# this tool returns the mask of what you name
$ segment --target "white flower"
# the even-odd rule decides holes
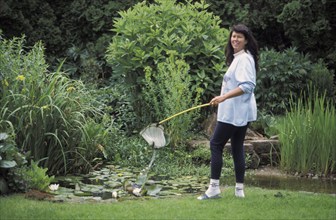
[[[133,189],[133,192],[132,193],[137,196],[141,196],[140,192],[141,190],[141,188],[137,188]]]
[[[59,184],[51,184],[50,186],[49,184],[49,188],[51,191],[55,191],[58,190],[59,186]]]
[[[117,198],[118,194],[115,190],[113,193],[112,191],[112,196],[113,198]]]

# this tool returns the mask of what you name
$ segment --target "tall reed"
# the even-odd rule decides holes
[[[281,144],[281,150],[280,148],[281,157],[280,166],[286,170],[298,172],[305,174],[309,172],[314,172],[318,174],[322,174],[327,175],[336,171],[336,122],[335,105],[332,101],[326,100],[325,96],[319,95],[316,91],[310,93],[306,99],[303,97],[299,98],[298,102],[294,104],[293,100],[290,100],[290,111],[286,113],[285,117],[278,121],[276,126],[279,132],[279,137]]]
[[[102,149],[106,141],[102,136],[106,135],[104,126],[89,118],[102,115],[95,106],[89,91],[82,82],[69,79],[60,69],[53,73],[48,72],[44,57],[44,48],[40,42],[30,49],[24,48],[24,41],[20,38],[15,38],[11,40],[4,40],[0,41],[0,71],[2,75],[1,84],[0,121],[9,121],[13,126],[15,130],[16,140],[17,146],[24,151],[29,152],[32,158],[37,161],[41,160],[41,165],[48,168],[48,171],[52,174],[63,174],[68,172],[79,171],[86,172],[90,167],[91,163]],[[0,130],[5,129],[3,122],[0,126]]]

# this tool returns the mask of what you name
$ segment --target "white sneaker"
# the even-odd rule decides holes
[[[207,196],[204,192],[204,194],[196,198],[199,200],[215,199],[218,199],[222,197],[218,194],[213,196],[208,197],[210,196]]]
[[[215,183],[210,183],[210,184],[206,192],[202,195],[197,198],[199,200],[211,199],[216,198],[220,198],[220,194],[221,192],[219,186],[219,184]]]
[[[245,197],[243,188],[240,188],[236,187],[235,190],[235,196],[240,198],[244,198]]]

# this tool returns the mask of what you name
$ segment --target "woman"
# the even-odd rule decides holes
[[[257,111],[256,102],[254,94],[254,90],[256,85],[256,72],[258,68],[258,48],[257,43],[250,30],[245,25],[240,24],[233,26],[230,33],[228,43],[226,47],[226,61],[229,67],[223,79],[221,95],[213,98],[209,103],[214,106],[218,105],[217,124],[210,142],[211,156],[211,177],[209,187],[205,193],[197,198],[200,200],[215,198],[219,198],[220,192],[219,181],[223,164],[223,160],[222,155],[225,144],[231,139],[232,156],[233,156],[236,180],[235,196],[241,198],[245,197],[243,188],[245,171],[245,154],[243,145],[249,122],[257,120]]]

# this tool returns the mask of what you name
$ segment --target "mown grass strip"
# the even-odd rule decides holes
[[[22,195],[17,195],[6,197],[0,197],[0,207],[1,219],[335,219],[336,215],[336,199],[335,195],[323,194],[314,194],[299,192],[269,190],[254,188],[246,188],[246,199],[236,199],[233,195],[233,188],[229,188],[222,192],[222,199],[203,201],[198,201],[195,195],[187,195],[173,198],[155,199],[150,199],[142,198],[138,199],[106,204],[102,203],[55,203],[25,199]]]

